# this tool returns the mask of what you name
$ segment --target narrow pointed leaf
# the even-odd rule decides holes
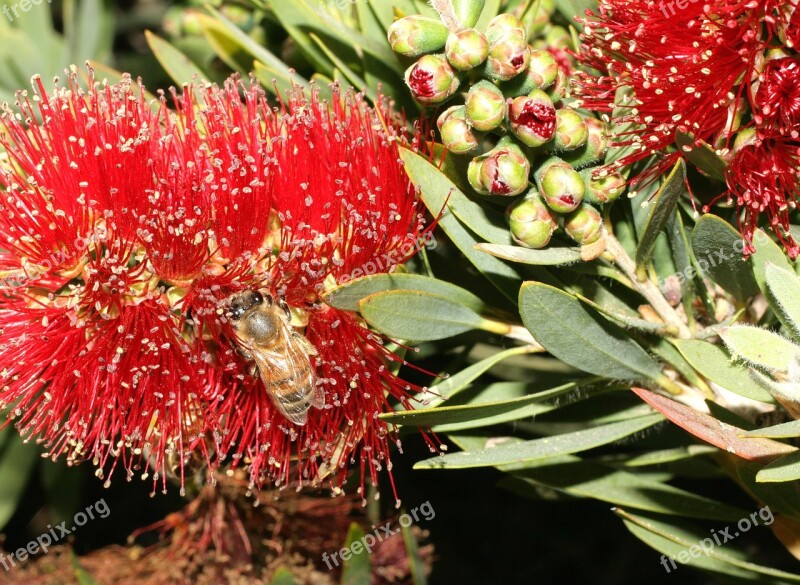
[[[524,284],[520,292],[520,312],[524,323],[536,340],[558,359],[589,373],[616,379],[658,378],[661,373],[658,363],[620,328],[594,313],[575,297],[553,287],[539,283],[530,282]]]
[[[748,368],[735,360],[726,352],[724,348],[702,340],[675,340],[674,344],[690,364],[707,379],[730,391],[752,399],[767,403],[774,403],[773,397],[752,378]]]
[[[772,372],[786,372],[797,363],[800,363],[800,347],[777,334],[762,328],[740,325],[722,328],[718,333],[731,353],[737,358],[743,360],[749,365]]]
[[[378,274],[362,277],[338,286],[325,294],[324,298],[327,304],[336,308],[349,311],[358,311],[358,302],[371,294],[393,290],[419,291],[431,293],[448,298],[476,312],[485,310],[485,305],[482,300],[470,292],[458,286],[445,281],[420,275],[399,273]]]
[[[685,164],[681,158],[676,164],[654,197],[648,201],[648,211],[643,232],[640,238],[636,253],[636,265],[642,265],[650,259],[658,237],[664,230],[673,216],[679,199],[686,189],[685,183],[686,179]]]
[[[663,421],[663,417],[657,414],[645,416],[579,431],[532,440],[499,445],[491,448],[473,451],[454,453],[425,460],[414,465],[415,469],[458,468],[465,468],[507,465],[513,464],[516,469],[524,468],[526,464],[553,457],[580,452],[620,440]]]
[[[767,465],[760,471],[756,474],[756,481],[763,483],[770,482],[783,482],[794,481],[800,479],[800,452],[795,452],[779,459]]]
[[[692,246],[698,265],[712,280],[741,301],[745,300],[758,292],[758,287],[753,274],[752,265],[742,259],[743,241],[740,234],[729,224],[720,218],[707,213],[698,220],[692,233]]]
[[[508,245],[500,245],[485,243],[481,243],[474,246],[477,250],[508,261],[525,264],[548,266],[557,266],[575,263],[581,261],[580,249],[559,247],[553,247],[540,250]]]
[[[371,581],[371,574],[370,553],[363,547],[362,538],[366,535],[357,523],[353,522],[349,528],[346,540],[344,547],[349,549],[351,553],[350,558],[344,561],[341,582],[342,585],[370,585]]]
[[[765,272],[766,284],[771,296],[770,305],[779,317],[785,328],[787,334],[792,336],[796,341],[800,342],[800,277],[793,271],[785,270],[771,263],[767,263]]]
[[[418,291],[406,291],[400,290],[372,294],[359,302],[359,310],[366,321],[373,327],[392,338],[417,341],[427,341],[447,338],[473,329],[480,328],[483,321],[482,317],[470,309],[453,300],[439,295]]]

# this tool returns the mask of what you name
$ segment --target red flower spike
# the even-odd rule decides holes
[[[694,2],[681,9],[668,3],[651,0],[600,0],[599,14],[587,13],[582,51],[579,57],[584,64],[601,72],[599,77],[584,73],[579,79],[577,93],[586,109],[613,113],[616,127],[630,126],[613,137],[613,145],[634,147],[635,151],[619,160],[615,167],[630,165],[655,153],[663,154],[661,161],[634,180],[639,182],[656,177],[673,166],[677,158],[682,157],[681,151],[663,152],[674,143],[676,132],[690,133],[697,139],[712,144],[727,143],[735,129],[735,115],[746,96],[746,86],[740,81],[752,78],[757,56],[776,34],[775,14],[782,1],[745,2],[738,0],[717,0],[711,3]]]
[[[768,61],[759,79],[758,89],[755,98],[754,119],[760,135],[778,137],[784,136],[795,140],[800,138],[800,57],[787,57]]]
[[[790,223],[790,213],[796,209],[800,198],[800,143],[781,140],[764,140],[742,148],[736,155],[728,167],[726,177],[730,194],[735,197],[740,211],[740,229],[746,244],[744,252],[746,256],[754,252],[753,234],[760,217],[764,216],[777,237],[785,247],[790,257],[794,260],[800,253],[800,247],[793,238],[789,229]]]
[[[354,315],[325,305],[321,297],[327,288],[363,273],[386,272],[415,253],[424,230],[421,208],[399,159],[399,142],[406,139],[385,103],[372,110],[359,95],[335,91],[330,104],[295,89],[275,112],[258,86],[242,87],[237,81],[171,96],[176,109],[170,113],[165,95],[153,106],[127,77],[118,85],[97,84],[90,69],[88,91],[81,90],[74,71],[66,87],[49,95],[36,79],[34,100],[20,99],[21,118],[7,110],[0,119],[7,134],[0,136],[11,163],[0,166],[0,235],[8,252],[0,257],[6,278],[0,309],[4,341],[0,348],[0,407],[10,407],[21,433],[44,443],[51,457],[66,455],[69,460],[93,459],[101,468],[125,467],[129,476],[137,470],[166,486],[165,474],[173,469],[183,482],[185,464],[199,458],[210,468],[247,466],[253,488],[271,480],[280,485],[329,483],[336,491],[343,485],[348,462],[360,461],[363,482],[367,472],[373,484],[388,461],[391,432],[377,415],[391,410],[387,395],[409,408],[417,388],[400,380],[387,368],[396,358]],[[286,299],[293,313],[293,324],[314,347],[316,376],[326,398],[324,410],[310,409],[306,426],[292,424],[274,407],[253,364],[239,353],[226,307],[230,295],[247,288],[265,289]]]

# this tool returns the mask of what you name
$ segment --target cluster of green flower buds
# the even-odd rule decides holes
[[[439,109],[437,123],[442,143],[451,155],[470,155],[467,177],[470,186],[480,195],[515,197],[506,214],[514,241],[523,247],[540,248],[547,246],[558,228],[580,246],[592,246],[602,239],[602,216],[596,208],[617,199],[626,187],[624,176],[596,167],[604,161],[607,148],[606,125],[589,113],[569,107],[567,93],[571,38],[565,28],[550,24],[554,0],[538,0],[537,8],[518,18],[526,3],[519,3],[516,13],[505,13],[492,17],[482,31],[475,28],[485,4],[483,0],[432,0],[439,16],[409,15],[395,21],[389,30],[389,41],[394,51],[413,60],[404,77],[414,99],[423,106]]]

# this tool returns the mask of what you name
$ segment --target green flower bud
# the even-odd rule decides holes
[[[577,243],[583,245],[591,244],[596,242],[602,237],[603,231],[603,223],[601,214],[593,207],[587,204],[582,204],[564,219],[564,229],[568,236]]]
[[[626,185],[626,181],[622,174],[615,172],[610,172],[604,169],[595,175],[596,168],[586,168],[579,172],[584,181],[586,188],[583,201],[595,205],[599,205],[611,202],[615,200],[625,191]]]
[[[486,35],[490,44],[493,44],[502,37],[508,34],[518,37],[524,41],[527,39],[527,31],[523,22],[513,14],[505,13],[496,16],[490,20],[487,26]]]
[[[555,82],[547,91],[548,96],[550,97],[554,104],[558,104],[566,94],[568,80],[565,72],[559,66]]]
[[[410,89],[415,100],[424,105],[434,105],[442,103],[454,95],[461,84],[455,72],[451,67],[443,55],[424,55],[417,62],[407,69],[405,76],[406,83]]]
[[[437,123],[443,143],[449,151],[458,154],[464,154],[475,150],[478,146],[478,140],[472,131],[469,123],[466,117],[466,110],[464,106],[452,106],[439,116]]]
[[[530,47],[525,39],[512,33],[506,33],[490,44],[489,53],[486,65],[486,76],[495,81],[506,81],[515,77],[521,73],[527,68],[530,61]]]
[[[481,177],[482,168],[487,155],[482,155],[472,159],[469,164],[467,174],[468,181],[471,187],[477,192],[484,195],[489,195],[489,190],[483,183]]]
[[[414,57],[427,53],[440,50],[445,44],[449,32],[447,27],[438,19],[417,15],[411,15],[397,20],[388,29],[388,39],[393,51],[405,56]]]
[[[568,213],[576,209],[580,204],[585,193],[585,184],[580,175],[568,164],[553,157],[556,162],[548,163],[547,160],[536,173],[536,183],[546,203],[550,209],[558,213]]]
[[[495,148],[486,155],[480,167],[479,176],[480,183],[489,194],[512,196],[522,193],[529,185],[530,164],[527,158],[519,147],[509,140],[501,140]]]
[[[525,95],[536,89],[545,89],[553,84],[557,77],[559,68],[556,59],[549,51],[543,50],[531,50],[529,64],[526,70],[521,74],[502,84],[502,88],[506,96],[511,97],[516,97],[520,95]]]
[[[572,38],[569,32],[562,26],[555,25],[549,28],[545,35],[544,40],[547,46],[563,49],[573,49],[572,42]]]
[[[463,29],[449,34],[446,44],[446,56],[451,65],[457,70],[464,71],[472,69],[482,64],[488,58],[489,45],[485,36],[476,30],[472,29]]]
[[[587,117],[583,119],[588,131],[588,137],[586,143],[580,148],[561,154],[562,159],[569,163],[574,168],[578,169],[597,164],[604,160],[608,147],[607,128],[605,123],[595,118]]]
[[[556,111],[549,97],[542,90],[534,90],[527,96],[521,96],[516,98],[511,102],[508,114],[510,129],[515,136],[526,145],[530,147],[536,147],[546,143],[552,139],[556,130]]]
[[[465,28],[472,28],[477,23],[484,8],[485,0],[451,0],[453,9],[457,20],[460,25]]]
[[[517,244],[524,247],[538,249],[544,248],[550,241],[553,233],[557,228],[557,223],[554,217],[542,200],[537,190],[533,187],[522,199],[513,203],[507,208],[506,213],[512,237]]]
[[[586,144],[588,139],[588,128],[582,116],[572,109],[565,108],[560,110],[556,111],[556,118],[555,135],[553,145],[554,149],[558,151],[572,151]]]
[[[466,98],[466,116],[474,128],[480,131],[490,131],[498,127],[504,119],[506,114],[506,102],[502,93],[495,85],[488,81],[479,81],[469,91]]]

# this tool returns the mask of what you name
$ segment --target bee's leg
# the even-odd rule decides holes
[[[240,345],[237,349],[238,353],[244,358],[249,361],[255,360],[253,354],[249,350],[241,346]]]
[[[265,306],[271,307],[274,301],[273,297],[269,292],[265,291],[261,293],[261,294],[263,298],[263,303],[267,305]]]
[[[284,312],[286,316],[288,321],[291,322],[291,312],[288,304],[286,303],[284,299],[280,299],[279,304],[280,307]]]

